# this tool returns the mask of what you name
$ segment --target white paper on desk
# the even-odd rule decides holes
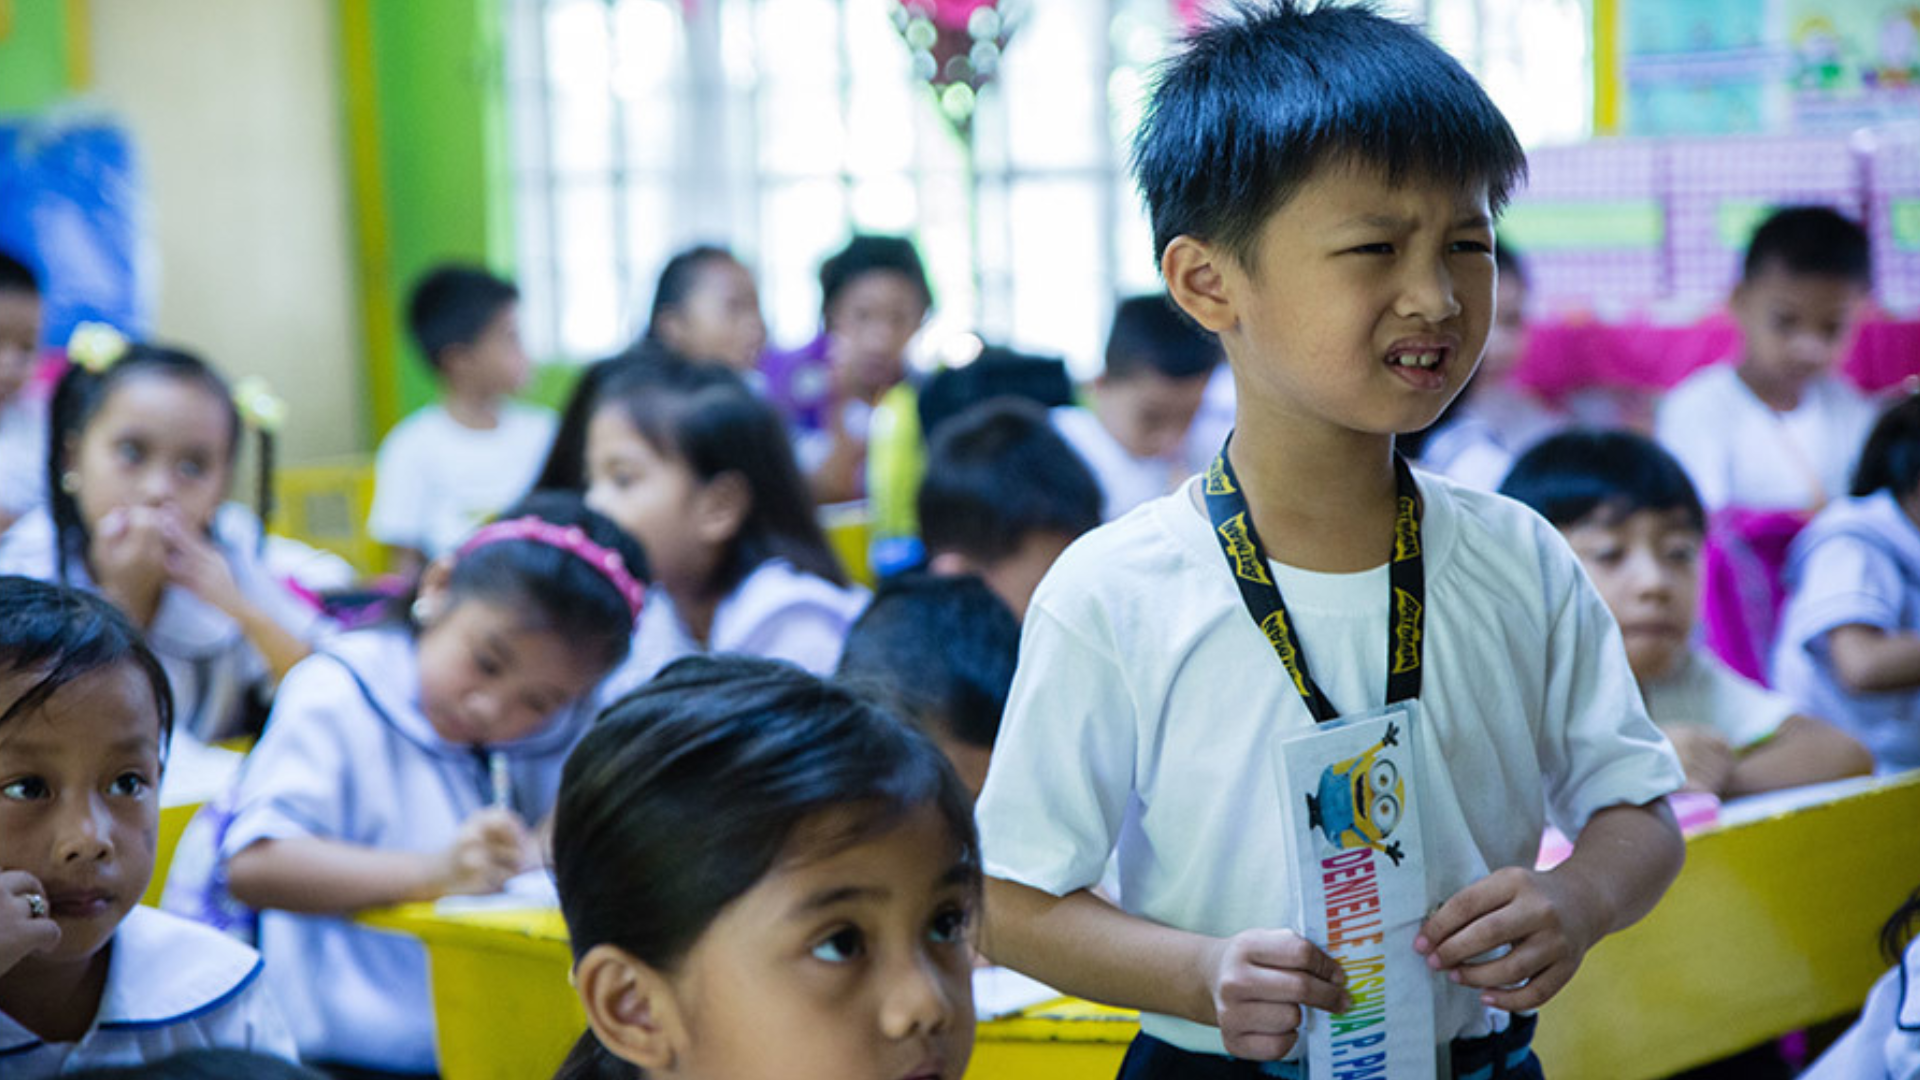
[[[1436,1075],[1432,975],[1412,944],[1428,908],[1422,824],[1418,811],[1420,772],[1414,746],[1420,715],[1417,702],[1403,702],[1357,717],[1324,723],[1281,743],[1279,769],[1295,869],[1300,877],[1304,935],[1318,944],[1345,970],[1353,1006],[1341,1016],[1308,1009],[1304,1029],[1309,1076],[1317,1080],[1425,1080]]]
[[[455,914],[463,912],[517,910],[559,907],[559,900],[556,887],[549,870],[542,868],[522,873],[510,879],[500,892],[488,895],[443,897],[435,903],[435,912],[441,914]]]
[[[1012,969],[995,966],[974,969],[972,980],[976,1017],[983,1021],[1014,1014],[1032,1006],[1063,997],[1061,992]]]

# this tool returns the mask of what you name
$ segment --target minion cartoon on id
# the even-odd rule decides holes
[[[1335,763],[1322,772],[1317,793],[1305,795],[1310,827],[1318,828],[1332,846],[1339,849],[1370,847],[1384,854],[1397,866],[1404,856],[1400,843],[1388,839],[1401,818],[1405,801],[1405,781],[1390,749],[1399,749],[1399,728],[1390,723],[1381,741],[1358,756]]]

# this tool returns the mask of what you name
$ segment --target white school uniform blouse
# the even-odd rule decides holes
[[[202,1048],[242,1049],[292,1059],[295,1053],[293,1038],[261,977],[262,963],[256,951],[209,928],[145,906],[136,906],[114,932],[106,982],[95,1022],[79,1040],[69,1043],[48,1043],[0,1012],[0,1075],[13,1080],[32,1080],[90,1068],[147,1064],[179,1052]]]
[[[1900,961],[1875,983],[1855,1024],[1801,1075],[1801,1080],[1920,1080],[1920,939],[1913,940],[1904,951]]]
[[[46,426],[46,401],[24,389],[0,406],[0,514],[17,520],[45,502],[47,437]]]
[[[164,586],[158,610],[143,636],[165,669],[174,698],[176,730],[206,742],[233,735],[245,714],[248,692],[272,679],[268,663],[248,641],[238,623],[183,587]],[[321,638],[329,625],[321,614],[270,574],[259,556],[260,521],[245,506],[229,503],[217,510],[211,530],[214,543],[224,554],[240,591],[290,633],[312,644]],[[19,574],[51,582],[59,577],[52,513],[42,506],[0,536],[0,573]],[[91,592],[99,592],[80,557],[69,557],[65,584]]]
[[[489,805],[491,790],[485,752],[442,740],[419,709],[416,650],[408,632],[397,628],[379,628],[340,635],[325,652],[302,661],[284,680],[263,737],[248,757],[237,793],[235,814],[220,849],[226,859],[260,840],[315,837],[388,850],[433,853],[451,845],[463,820]],[[304,1058],[403,1072],[435,1071],[434,1030],[425,951],[412,939],[357,927],[349,916],[333,917],[266,911],[260,915],[260,944],[268,982],[285,1008]],[[508,755],[513,809],[532,825],[551,812],[566,756],[588,727],[587,710],[575,705],[527,739],[495,747]]]
[[[1019,662],[978,810],[986,874],[1061,896],[1097,884],[1110,853],[1116,854],[1122,907],[1155,922],[1221,938],[1250,928],[1291,926],[1303,900],[1286,856],[1288,822],[1277,780],[1276,741],[1314,725],[1311,716],[1243,602],[1191,484],[1083,537],[1067,550],[1039,586],[1025,620]],[[1429,896],[1435,903],[1499,867],[1532,865],[1548,820],[1572,835],[1605,806],[1646,803],[1677,789],[1685,778],[1670,748],[1644,712],[1614,621],[1558,532],[1512,500],[1421,473],[1426,590],[1421,729],[1415,734],[1425,773],[1423,799]],[[1329,575],[1271,564],[1315,676],[1343,716],[1383,705],[1387,678],[1388,569]],[[1435,1023],[1441,1040],[1504,1028],[1505,1017],[1483,1008],[1472,991],[1437,989]],[[1187,1050],[1223,1054],[1219,1029],[1148,1012],[1142,1029]]]

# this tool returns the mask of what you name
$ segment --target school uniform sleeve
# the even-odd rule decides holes
[[[248,755],[236,797],[235,813],[222,845],[221,858],[229,858],[258,840],[311,836],[341,838],[351,835],[348,810],[352,768],[351,738],[357,726],[351,710],[361,693],[346,670],[329,656],[314,656],[300,662],[284,679],[261,740]]]
[[[1551,614],[1547,651],[1549,666],[1543,713],[1535,742],[1548,797],[1548,818],[1567,835],[1575,837],[1594,813],[1611,806],[1648,803],[1681,788],[1685,775],[1667,740],[1646,715],[1616,622],[1557,531],[1541,522],[1538,543]]]
[[[421,441],[417,436],[419,425],[403,421],[382,443],[376,455],[374,494],[368,520],[368,533],[384,544],[426,550],[430,526],[426,511],[433,503],[427,488],[430,477],[420,458]]]
[[[0,574],[20,575],[43,581],[53,581],[57,570],[54,531],[51,517],[45,506],[29,512],[0,534]]]
[[[1137,709],[1111,643],[1096,622],[1085,629],[1067,624],[1037,597],[1024,627],[1019,660],[1006,712],[977,809],[986,874],[1060,895],[1096,885],[1115,844],[1134,783]],[[1076,605],[1091,613],[1093,604]]]
[[[1806,554],[1798,586],[1790,603],[1786,630],[1799,647],[1824,652],[1823,635],[1841,626],[1856,624],[1894,630],[1901,625],[1900,598],[1907,586],[1896,561],[1863,536],[1840,532],[1823,539]]]

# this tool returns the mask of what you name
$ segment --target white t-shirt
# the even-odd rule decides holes
[[[1092,410],[1076,406],[1056,406],[1048,411],[1053,428],[1086,462],[1100,486],[1103,496],[1102,520],[1110,521],[1123,515],[1142,503],[1166,494],[1195,473],[1183,453],[1171,458],[1143,458],[1135,456],[1117,441]]]
[[[1806,390],[1797,409],[1778,413],[1755,395],[1729,362],[1702,368],[1671,389],[1656,411],[1656,437],[1684,466],[1709,512],[1728,507],[1788,510],[1812,509],[1847,492],[1854,463],[1876,416],[1872,403],[1847,383],[1830,376],[1815,380]]]
[[[47,437],[45,401],[23,390],[0,406],[0,516],[18,519],[45,501]]]
[[[1784,694],[1767,689],[1739,675],[1711,653],[1689,647],[1678,670],[1661,679],[1641,682],[1641,692],[1649,714],[1656,724],[1709,724],[1737,749],[1746,749],[1772,736],[1784,720],[1796,711],[1793,701]]]
[[[397,425],[382,443],[376,459],[375,493],[368,524],[370,534],[385,544],[414,548],[434,557],[452,550],[471,530],[524,496],[539,473],[551,444],[556,421],[550,411],[516,402],[503,404],[496,427],[480,431],[459,424],[438,404],[419,410]]]
[[[607,702],[641,685],[673,660],[701,653],[735,653],[789,661],[815,674],[828,675],[835,671],[848,629],[867,604],[871,594],[861,586],[841,586],[796,568],[784,558],[773,558],[757,566],[717,605],[705,647],[691,637],[664,588],[649,588],[629,658],[605,681],[598,697]]]
[[[13,1080],[30,1080],[93,1068],[131,1066],[155,1062],[179,1052],[203,1048],[242,1049],[293,1060],[296,1048],[281,1012],[262,979],[261,957],[252,949],[212,929],[145,906],[135,906],[114,932],[106,981],[94,1023],[79,1040],[69,1043],[48,1043],[0,1012],[0,1074]]]
[[[415,646],[404,630],[380,628],[341,635],[327,653],[304,659],[285,678],[265,733],[244,764],[234,815],[220,849],[226,859],[259,840],[314,836],[389,851],[440,852],[452,843],[463,820],[489,805],[492,788],[485,754],[441,739],[417,705],[419,677]],[[357,926],[349,918],[266,911],[260,914],[260,941],[268,983],[285,1008],[302,1054],[311,1059],[404,1072],[435,1072],[434,1028],[426,953],[418,941]],[[589,725],[587,710],[576,703],[527,739],[493,748],[508,755],[513,809],[531,824],[545,817],[553,807],[565,758]]]
[[[1845,625],[1862,625],[1900,634],[1920,634],[1920,533],[1890,493],[1882,491],[1868,497],[1843,499],[1824,510],[1794,541],[1783,579],[1790,593],[1783,609],[1770,671],[1774,685],[1813,714],[1834,723],[1869,747],[1880,773],[1920,767],[1920,689],[1854,694],[1839,680],[1828,650],[1828,632]]]
[[[247,716],[251,692],[271,690],[272,670],[233,619],[181,586],[169,585],[162,589],[160,604],[143,637],[166,671],[174,699],[176,737],[215,741],[235,734]],[[246,507],[229,502],[217,511],[210,531],[215,544],[223,553],[240,591],[285,630],[312,645],[322,640],[332,627],[322,614],[272,575],[261,559],[259,519]],[[0,571],[52,582],[59,580],[54,529],[50,511],[43,505],[0,536]],[[81,558],[69,556],[65,584],[91,592],[99,592]]]
[[[1122,906],[1152,921],[1214,936],[1288,924],[1302,904],[1298,882],[1282,855],[1285,820],[1276,774],[1276,739],[1312,727],[1310,714],[1246,609],[1191,485],[1081,537],[1043,579],[1026,617],[1018,669],[978,810],[986,873],[1060,895],[1093,886],[1116,845]],[[1680,787],[1684,773],[1640,704],[1615,623],[1556,530],[1518,504],[1422,473],[1426,591],[1422,733],[1429,900],[1435,904],[1500,866],[1532,866],[1548,819],[1574,836],[1593,813],[1610,805],[1647,803]],[[1379,707],[1386,697],[1387,566],[1356,574],[1315,573],[1275,564],[1273,569],[1317,680],[1343,715]],[[1504,1024],[1467,991],[1446,986],[1435,995],[1440,1040],[1484,1033]],[[1144,1030],[1192,1051],[1223,1053],[1218,1029],[1147,1013]]]

